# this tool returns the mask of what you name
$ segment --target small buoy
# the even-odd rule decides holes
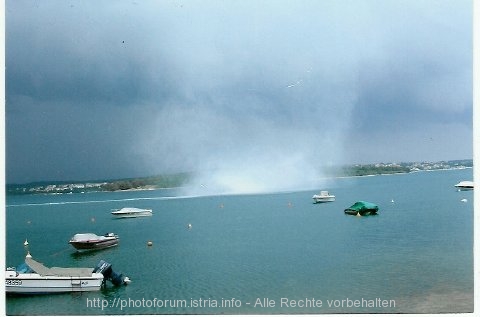
[[[394,200],[392,198],[391,203],[394,203]]]
[[[31,221],[29,220],[28,219],[27,224],[31,224]]]
[[[148,241],[147,244],[147,246],[152,246],[153,244],[153,242],[152,241]]]
[[[24,246],[28,246],[28,243],[29,245],[27,238],[24,243]]]
[[[92,217],[91,220],[91,222],[95,222],[96,221],[95,217]]]
[[[187,226],[188,229],[190,230],[192,228],[192,224],[189,223]]]

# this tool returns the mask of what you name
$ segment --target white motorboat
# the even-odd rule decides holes
[[[113,233],[108,233],[102,236],[97,235],[92,233],[80,233],[75,235],[70,239],[69,243],[78,250],[97,250],[112,247],[118,245],[119,241],[119,236]]]
[[[330,194],[328,191],[321,191],[320,194],[317,194],[313,195],[312,199],[314,200],[314,204],[315,203],[331,202],[335,201],[335,196]]]
[[[472,181],[462,181],[455,185],[454,185],[457,189],[462,191],[469,190],[473,190],[474,188],[474,182]]]
[[[58,293],[72,292],[99,291],[108,279],[115,285],[128,284],[130,280],[122,275],[113,272],[110,264],[102,260],[95,268],[66,268],[54,267],[48,268],[41,263],[34,260],[28,252],[23,264],[16,268],[7,268],[5,275],[5,287],[6,293],[27,294],[35,294]]]
[[[112,215],[118,218],[128,218],[139,217],[152,216],[152,210],[150,209],[144,209],[128,207],[124,207],[126,208],[117,209],[111,212]]]

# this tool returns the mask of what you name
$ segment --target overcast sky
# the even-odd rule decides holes
[[[342,164],[461,159],[472,158],[472,1],[365,0],[361,1],[142,1],[30,1],[6,0],[6,174],[8,183],[47,180],[86,180],[131,177],[177,172],[192,171],[204,176],[199,182],[236,191],[307,186],[316,182],[325,167]]]

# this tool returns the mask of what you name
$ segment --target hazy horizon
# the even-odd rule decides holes
[[[193,172],[186,171],[168,174],[135,175],[127,177],[109,178],[76,179],[64,180],[47,179],[34,181],[25,183],[6,183],[7,186],[20,185],[26,185],[40,183],[63,183],[67,184],[74,183],[102,182],[107,181],[118,181],[132,179],[152,178],[157,177],[177,175],[184,174],[189,174],[193,175],[198,172],[191,171]],[[434,161],[423,161],[425,160],[402,162],[403,161],[381,162],[359,163],[355,163],[345,164],[336,166],[334,165],[330,167],[337,168],[360,165],[390,164],[399,164],[422,163],[438,163],[442,162],[463,161],[472,161],[473,163],[473,158],[467,158],[463,159],[454,159]],[[201,187],[201,183],[193,184],[188,185],[193,186]],[[331,175],[327,176],[323,176],[320,178],[328,179],[332,177]],[[284,189],[288,191],[296,188],[292,188],[288,189]],[[320,185],[317,181],[317,183],[312,186]],[[205,171],[202,173],[206,173],[209,171]]]

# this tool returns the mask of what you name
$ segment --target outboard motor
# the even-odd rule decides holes
[[[100,261],[95,268],[93,272],[94,273],[102,273],[104,277],[104,282],[106,282],[106,280],[110,280],[115,286],[121,286],[119,285],[125,284],[125,285],[130,283],[130,279],[127,277],[123,277],[123,274],[119,274],[113,271],[112,269],[112,265],[104,260],[100,260]]]

